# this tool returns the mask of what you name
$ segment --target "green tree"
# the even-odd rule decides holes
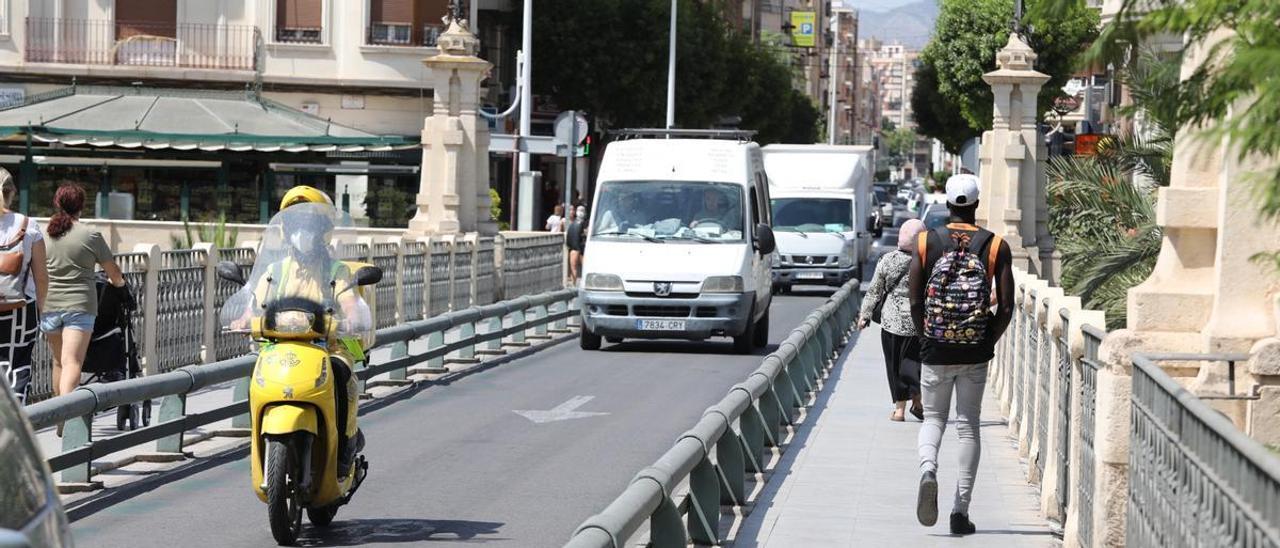
[[[1273,220],[1280,215],[1280,162],[1275,162],[1280,146],[1280,71],[1273,70],[1280,64],[1280,4],[1275,0],[1123,0],[1119,11],[1089,53],[1096,59],[1112,61],[1122,59],[1133,45],[1155,35],[1170,34],[1181,37],[1188,43],[1207,47],[1206,55],[1166,98],[1165,104],[1175,109],[1180,123],[1203,129],[1195,137],[1210,143],[1221,143],[1225,137],[1234,147],[1239,159],[1264,160],[1263,166],[1248,175],[1257,183],[1259,209],[1264,216]],[[1073,8],[1074,0],[1060,0],[1042,9],[1050,13]],[[1280,251],[1266,255],[1280,267]]]
[[[1155,219],[1156,188],[1169,184],[1176,113],[1166,108],[1168,93],[1177,87],[1178,61],[1150,53],[1145,53],[1121,75],[1135,103],[1125,113],[1143,120],[1145,128],[1141,133],[1123,133],[1103,141],[1094,156],[1054,157],[1049,164],[1049,223],[1063,257],[1062,286],[1071,294],[1080,296],[1088,307],[1105,310],[1110,328],[1123,326],[1126,318],[1128,290],[1147,278],[1153,269],[1161,247],[1162,233]]]
[[[900,166],[908,160],[913,154],[917,136],[913,129],[905,128],[897,128],[883,133],[886,144],[888,148],[891,161],[894,165]]]
[[[943,141],[953,151],[959,150],[958,143],[991,127],[994,98],[990,86],[981,79],[984,74],[996,68],[995,59],[997,51],[1007,43],[1009,22],[1014,11],[1013,0],[942,0],[932,39],[922,52],[920,67],[937,86],[915,86],[921,97],[912,99],[918,105],[926,102],[935,108],[922,109],[928,123],[921,125],[925,134]],[[1028,43],[1038,55],[1035,69],[1050,76],[1039,95],[1039,112],[1047,112],[1074,68],[1077,57],[1097,35],[1098,13],[1081,4],[1063,9],[1052,19],[1042,16],[1039,11],[1033,11],[1021,21],[1035,30],[1029,33]],[[1029,6],[1056,0],[1027,0]],[[973,133],[964,132],[967,126]]]
[[[666,0],[557,0],[539,4],[534,20],[534,93],[551,97],[559,107],[588,111],[606,127],[660,127],[665,119],[666,98],[669,4]],[[785,141],[814,142],[820,116],[814,104],[793,88],[792,71],[773,46],[755,44],[727,24],[721,7],[692,0],[681,0],[678,31],[676,119],[679,127],[709,128],[728,116],[741,116],[741,127],[758,130],[758,140],[765,143]]]
[[[939,140],[950,153],[958,154],[966,141],[980,135],[981,131],[969,125],[967,121],[953,109],[949,108],[947,100],[938,89],[937,71],[931,60],[923,58],[915,73],[915,83],[910,100],[916,123],[916,130],[922,134]]]

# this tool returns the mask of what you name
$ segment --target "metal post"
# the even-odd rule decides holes
[[[190,208],[191,190],[189,180],[185,179],[181,182],[180,193],[180,219],[187,222],[190,218]],[[109,208],[104,208],[104,211],[109,211]]]
[[[837,120],[837,72],[838,54],[840,38],[839,33],[839,16],[833,12],[831,15],[833,19],[832,29],[833,35],[833,41],[831,51],[829,55],[828,78],[828,99],[829,99],[827,124],[828,128],[827,144],[831,145],[835,144]]]
[[[671,0],[671,7],[669,37],[669,48],[668,79],[667,95],[666,128],[670,129],[674,127],[675,123],[675,105],[676,69],[677,24],[678,0]]]
[[[571,207],[572,190],[574,185],[574,166],[576,159],[576,151],[578,139],[576,120],[577,112],[572,110],[568,112],[570,122],[570,128],[568,152],[566,164],[566,174],[564,186],[564,201],[565,207],[563,223],[564,230],[566,233],[571,213],[569,210]]]
[[[524,61],[521,76],[522,80],[519,125],[519,136],[523,139],[531,136],[531,115],[533,107],[531,79],[532,69],[532,8],[533,0],[523,0],[523,25],[522,48]],[[534,180],[523,175],[531,169],[531,159],[528,151],[519,151],[518,156],[519,190],[516,202],[518,210],[518,230],[528,231],[534,229]]]
[[[275,173],[269,169],[264,173],[259,195],[259,211],[261,224],[267,224],[270,219],[270,200],[274,193]]]

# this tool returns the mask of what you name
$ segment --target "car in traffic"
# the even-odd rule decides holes
[[[69,547],[73,545],[67,518],[63,509],[48,466],[38,447],[34,434],[22,408],[13,395],[7,383],[0,383],[0,480],[0,499],[3,505],[0,511],[0,546]]]
[[[877,185],[873,187],[874,198],[873,202],[876,207],[880,228],[895,226],[895,212],[894,201],[889,189],[883,186]]]
[[[680,130],[631,130],[607,147],[597,177],[594,214],[587,239],[591,252],[585,256],[580,297],[583,322],[580,345],[585,350],[598,350],[603,339],[614,344],[627,338],[704,340],[711,337],[733,337],[735,352],[747,353],[767,343],[775,242],[771,227],[770,196],[760,147],[744,137],[725,139],[721,133]]]

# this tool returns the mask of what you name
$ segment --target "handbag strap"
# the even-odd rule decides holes
[[[9,249],[23,242],[25,238],[27,230],[27,218],[21,214],[16,214],[19,226],[19,230],[13,238],[4,244],[0,244],[0,249]]]

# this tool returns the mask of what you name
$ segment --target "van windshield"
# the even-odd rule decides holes
[[[592,222],[592,237],[655,242],[671,240],[687,240],[705,243],[743,242],[743,187],[739,185],[707,182],[663,181],[615,181],[603,183],[598,194],[595,217]]]
[[[772,200],[773,226],[774,231],[791,232],[847,232],[853,230],[852,200],[836,198],[780,198]]]

